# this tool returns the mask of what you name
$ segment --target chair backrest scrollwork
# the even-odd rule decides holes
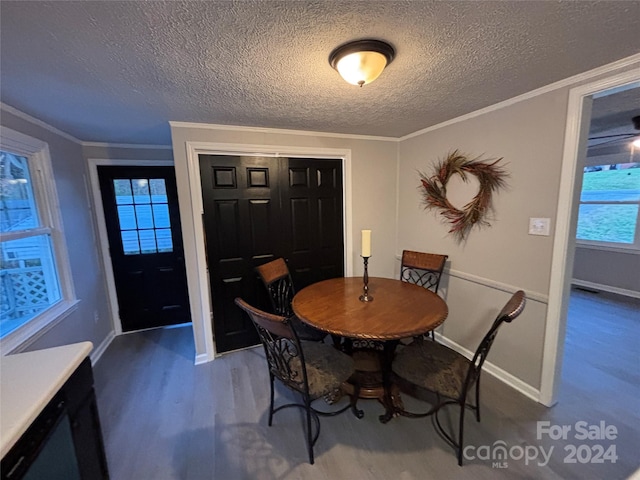
[[[236,298],[235,303],[246,312],[256,328],[263,345],[270,373],[284,383],[288,387],[308,395],[308,382],[304,354],[299,339],[288,318],[283,316],[271,314],[258,309],[250,305],[240,298]]]
[[[260,266],[255,267],[268,292],[274,313],[282,316],[289,317],[293,314],[291,306],[291,302],[295,294],[295,290],[290,272],[283,258],[279,258]]]

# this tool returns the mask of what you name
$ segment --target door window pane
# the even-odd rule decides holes
[[[131,230],[137,228],[135,211],[133,205],[121,205],[117,207],[120,230]]]
[[[151,205],[148,204],[144,205],[136,205],[135,210],[136,210],[137,224],[137,228],[142,229],[149,229],[154,227]]]
[[[140,246],[138,240],[138,235],[137,230],[129,230],[127,231],[122,231],[121,234],[124,255],[140,254]]]
[[[133,189],[134,201],[137,204],[146,204],[151,202],[151,199],[149,191],[149,183],[148,179],[132,179],[132,185]]]
[[[152,203],[167,203],[168,201],[166,192],[165,179],[150,179],[149,181],[151,193]]]
[[[173,247],[171,233],[171,229],[157,229],[156,232],[157,246],[159,252],[173,252]]]
[[[169,228],[170,226],[169,212],[167,204],[157,204],[153,203],[153,213],[154,223],[156,228]]]
[[[117,179],[113,181],[114,183],[114,188],[116,200],[116,204],[120,205],[123,204],[133,204],[133,198],[131,186],[131,183],[129,179]]]
[[[155,239],[155,234],[153,229],[148,230],[140,230],[138,231],[140,243],[141,253],[156,253],[157,251]]]
[[[173,247],[170,228],[171,228],[165,179],[141,179],[119,179],[113,180],[124,255],[147,254],[173,251]]]

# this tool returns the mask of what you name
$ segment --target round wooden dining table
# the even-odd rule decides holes
[[[431,291],[420,286],[393,279],[374,277],[368,278],[368,295],[373,299],[367,302],[360,300],[363,290],[363,277],[345,277],[325,280],[306,287],[295,295],[292,302],[293,311],[303,322],[332,335],[356,340],[375,341],[383,342],[384,346],[381,359],[382,381],[380,388],[382,395],[381,401],[385,405],[386,413],[380,418],[384,423],[390,419],[394,411],[390,380],[391,364],[395,349],[400,339],[423,335],[442,324],[448,315],[448,308],[443,299]],[[366,393],[364,398],[372,398],[378,394],[368,397]]]

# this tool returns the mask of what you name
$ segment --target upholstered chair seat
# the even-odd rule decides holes
[[[349,356],[339,351],[332,346],[326,344],[307,341],[302,341],[301,343],[305,358],[310,398],[317,399],[333,392],[353,374],[355,368],[353,359]],[[302,378],[300,358],[295,356],[292,360],[291,368]]]
[[[510,323],[522,313],[526,300],[524,292],[520,290],[513,294],[498,314],[477,348],[471,360],[449,348],[436,342],[426,341],[415,341],[399,351],[393,361],[392,372],[396,383],[402,392],[415,393],[419,398],[423,394],[422,389],[435,394],[435,402],[428,411],[420,413],[410,412],[402,407],[395,412],[411,418],[432,417],[436,430],[456,451],[459,466],[461,466],[464,446],[464,415],[467,408],[475,412],[476,420],[480,422],[480,378],[483,365],[502,323]],[[457,439],[454,432],[443,427],[438,418],[439,409],[449,405],[455,405],[460,409]],[[470,394],[475,389],[475,403],[468,402]]]
[[[417,342],[400,349],[393,363],[393,372],[413,384],[425,389],[438,392],[442,395],[452,398],[458,398],[462,393],[464,382],[471,362],[465,357],[444,345],[434,342]]]

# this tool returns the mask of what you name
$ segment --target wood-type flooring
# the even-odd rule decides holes
[[[640,338],[640,301],[602,293],[596,294],[573,290],[568,320],[562,385],[558,404],[548,409],[485,373],[481,385],[482,423],[477,423],[471,414],[466,416],[465,444],[471,446],[463,467],[458,467],[454,452],[435,432],[429,419],[393,418],[386,426],[377,421],[383,407],[375,400],[360,400],[359,405],[366,413],[360,421],[348,412],[337,417],[321,418],[322,430],[315,448],[316,464],[308,465],[300,412],[293,408],[277,413],[272,427],[267,426],[269,388],[262,348],[254,348],[227,354],[207,364],[195,365],[191,327],[157,329],[117,337],[94,368],[99,411],[112,480],[214,479],[221,480],[257,479],[356,480],[495,479],[627,479],[640,465],[640,362],[638,345]],[[616,439],[579,439],[583,426],[588,430],[599,429],[602,424],[616,428]],[[539,436],[539,422],[546,422],[554,433],[568,425],[566,439],[552,439],[546,432]],[[501,461],[489,458],[500,444],[507,447],[507,458]],[[601,448],[605,452],[615,450],[615,464],[610,454],[602,463],[593,463]],[[405,405],[418,409],[422,402],[404,396]],[[291,398],[291,393],[280,387],[275,399]],[[458,422],[453,410],[442,418]],[[548,455],[548,462],[543,459],[541,449]]]

